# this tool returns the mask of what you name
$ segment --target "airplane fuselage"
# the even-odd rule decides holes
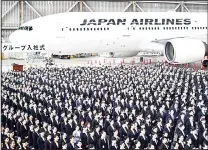
[[[21,26],[33,26],[33,31],[26,31],[22,34],[24,38],[19,40],[19,42],[41,43],[45,43],[50,51],[50,52],[55,53],[71,54],[84,53],[116,52],[139,51],[151,50],[159,51],[163,51],[164,45],[156,43],[151,43],[151,41],[155,41],[163,39],[169,39],[173,38],[194,36],[206,34],[207,30],[207,13],[198,13],[160,12],[137,13],[129,12],[103,13],[99,12],[93,13],[80,13],[64,13],[47,16],[30,21]],[[18,29],[15,34],[18,34]]]

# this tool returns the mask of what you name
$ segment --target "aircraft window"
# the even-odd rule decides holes
[[[150,26],[148,29],[151,30]]]
[[[159,30],[159,27],[156,28]]]
[[[144,30],[144,27],[142,27],[142,30]]]
[[[135,30],[135,27],[133,27],[133,30]]]
[[[141,27],[139,27],[139,30],[141,30]]]
[[[29,28],[29,31],[32,31],[33,29],[33,27],[31,25]]]
[[[162,28],[165,30],[165,27]]]
[[[99,28],[96,29],[99,31]]]
[[[155,31],[157,29],[155,26]]]
[[[71,28],[69,28],[69,31],[71,31]]]
[[[96,30],[96,28],[93,29]]]
[[[152,27],[151,29],[153,30],[155,28]]]
[[[129,30],[129,26],[127,29]]]
[[[73,31],[75,31],[75,28],[73,28]]]
[[[89,29],[92,31],[92,28]]]
[[[80,28],[80,31],[82,31],[82,28]]]
[[[174,30],[174,27],[171,28]]]
[[[203,28],[204,30],[204,27]]]
[[[109,28],[106,29],[109,30]]]
[[[177,30],[177,27],[175,27],[175,30]]]
[[[79,30],[77,27],[77,32]]]
[[[168,27],[165,28],[168,30]]]
[[[185,28],[188,30],[188,27]]]
[[[180,28],[181,27],[178,27],[178,31]]]
[[[145,30],[147,30],[147,27],[145,27]]]
[[[102,28],[99,29],[102,31]]]
[[[104,30],[106,30],[105,27]]]
[[[171,30],[171,27],[168,28]]]
[[[199,29],[199,27],[196,28]]]
[[[89,31],[89,28],[87,28],[87,31]]]
[[[202,27],[199,28],[202,29]]]
[[[63,27],[62,30],[63,32]]]
[[[85,27],[84,30],[85,32]]]
[[[206,28],[207,30],[207,27]]]

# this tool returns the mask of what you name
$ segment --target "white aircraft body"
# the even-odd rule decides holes
[[[64,55],[73,55],[79,53],[127,52],[135,52],[152,50],[157,51],[162,51],[168,63],[181,64],[195,62],[203,60],[205,55],[208,55],[207,46],[207,13],[174,12],[83,12],[68,12],[64,13],[56,14],[42,17],[29,21],[21,25],[19,29],[12,33],[9,38],[10,42],[22,44],[28,43],[45,44],[50,52],[54,54],[60,53]]]

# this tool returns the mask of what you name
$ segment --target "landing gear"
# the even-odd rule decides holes
[[[115,54],[114,52],[110,52],[109,54],[111,58],[112,57],[113,58]]]
[[[143,63],[144,59],[143,57],[140,57],[140,62]]]
[[[204,60],[202,60],[201,69],[206,70],[208,70],[208,56],[205,56]]]

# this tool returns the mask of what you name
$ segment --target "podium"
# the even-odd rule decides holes
[[[13,71],[21,71],[22,73],[23,69],[23,65],[14,64],[13,67]]]

